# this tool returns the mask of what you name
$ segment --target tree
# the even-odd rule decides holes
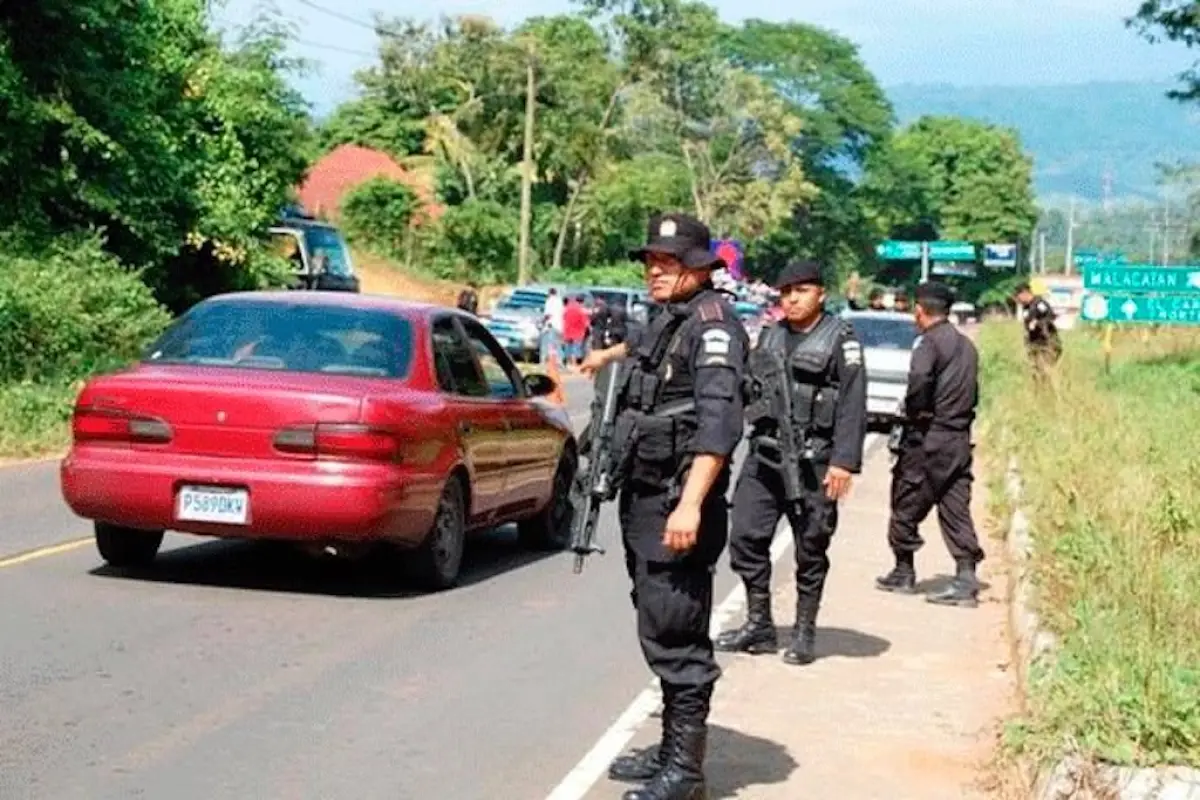
[[[868,158],[885,143],[893,125],[893,112],[887,97],[861,59],[855,45],[847,39],[814,26],[796,22],[776,23],[751,18],[722,42],[733,63],[757,75],[774,88],[802,122],[802,133],[792,144],[801,159],[805,176],[816,188],[816,196],[772,235],[749,242],[747,256],[761,276],[770,277],[787,261],[800,256],[817,259],[842,278],[869,263],[874,242],[872,229],[865,217],[856,185]]]
[[[1146,39],[1151,42],[1169,41],[1182,43],[1189,48],[1200,45],[1200,18],[1197,14],[1196,5],[1192,0],[1142,0],[1135,15],[1126,19],[1126,24],[1136,30]],[[1174,99],[1190,102],[1200,100],[1200,62],[1179,75],[1181,87],[1167,94]]]
[[[1023,152],[1017,132],[973,120],[926,116],[894,136],[887,150],[871,163],[865,189],[873,203],[872,213],[888,229],[929,219],[943,238],[985,242],[1026,242],[1038,218],[1032,183],[1032,159]]]
[[[283,73],[297,65],[282,58],[288,32],[267,14],[227,48],[208,29],[203,7],[193,0],[130,4],[121,0],[49,0],[0,6],[0,90],[6,98],[0,154],[10,189],[0,216],[0,226],[51,238],[94,229],[104,232],[105,247],[128,265],[147,267],[146,278],[165,302],[178,309],[207,293],[234,286],[257,285],[278,273],[260,248],[267,223],[286,202],[309,160],[307,113],[299,95],[287,87]]]
[[[976,243],[1015,242],[1026,254],[1038,215],[1032,184],[1032,160],[1023,151],[1016,132],[970,119],[926,116],[894,135],[885,149],[869,160],[862,193],[869,206],[868,216],[883,235],[901,239],[927,240],[933,238],[970,241]],[[1004,272],[986,272],[963,288],[976,295],[1007,276]],[[900,277],[895,264],[885,269],[891,279]]]

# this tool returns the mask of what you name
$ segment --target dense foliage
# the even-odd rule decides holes
[[[703,218],[718,236],[742,240],[751,272],[769,279],[787,259],[818,257],[841,279],[856,271],[868,277],[880,270],[873,247],[888,234],[925,223],[926,235],[1027,242],[1035,220],[1029,161],[1015,133],[981,123],[922,119],[909,131],[896,131],[890,103],[849,40],[811,25],[749,20],[736,27],[723,23],[710,5],[679,0],[583,0],[579,14],[534,18],[509,32],[478,16],[425,24],[410,20],[379,20],[379,64],[359,74],[360,96],[339,108],[320,132],[325,148],[348,142],[384,149],[409,169],[432,171],[447,214],[416,237],[413,261],[444,276],[513,279],[517,273],[521,182],[529,66],[533,66],[533,180],[530,238],[535,273],[557,275],[622,262],[629,244],[643,236],[647,215],[663,209],[685,209]],[[956,148],[963,164],[953,187],[938,189],[935,172],[946,147]],[[903,197],[881,186],[903,180]],[[921,132],[946,131],[952,142]],[[995,158],[1001,163],[995,171],[982,166]],[[963,286],[976,294],[987,286]]]
[[[511,30],[470,15],[428,23],[378,18],[378,60],[357,76],[361,92],[316,130],[289,78],[305,66],[286,57],[291,31],[269,12],[227,42],[214,32],[205,0],[44,0],[0,5],[0,158],[9,189],[0,213],[0,234],[4,239],[0,427],[50,431],[75,380],[130,355],[173,314],[214,292],[274,285],[287,267],[265,244],[268,228],[318,155],[348,141],[383,150],[435,187],[436,214],[412,184],[375,179],[344,197],[340,220],[356,241],[409,267],[482,283],[512,281],[524,260],[534,276],[564,282],[633,282],[640,276],[625,257],[655,211],[686,209],[706,220],[716,235],[743,241],[750,274],[768,278],[789,258],[818,257],[840,278],[879,272],[873,246],[885,236],[924,224],[923,235],[1026,238],[1032,217],[1028,171],[1015,135],[989,126],[931,119],[899,132],[884,94],[847,39],[804,23],[722,22],[711,5],[683,0],[579,0],[575,13],[531,18]],[[948,130],[965,170],[948,185],[940,174],[947,144],[929,130]],[[997,158],[1003,167],[989,172],[973,166]]]
[[[0,230],[18,230],[24,239],[42,240],[96,229],[104,234],[104,249],[129,266],[140,267],[161,301],[177,309],[214,290],[261,284],[275,272],[256,244],[307,165],[307,116],[300,98],[285,84],[284,33],[267,20],[249,29],[238,43],[225,48],[210,30],[202,0],[163,0],[153,3],[131,3],[120,0],[43,0],[0,5],[0,126],[0,162],[6,177],[6,199],[0,211]]]

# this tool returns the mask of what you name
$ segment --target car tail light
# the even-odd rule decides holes
[[[170,442],[173,434],[169,425],[161,420],[112,409],[84,407],[76,410],[72,420],[72,431],[74,442],[119,442],[157,444]]]
[[[297,426],[286,428],[278,432],[274,439],[274,447],[281,452],[313,456],[323,458],[390,462],[397,460],[399,455],[399,442],[392,434],[365,426],[348,424],[318,424],[309,426]]]

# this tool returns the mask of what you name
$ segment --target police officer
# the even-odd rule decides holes
[[[791,426],[800,440],[799,498],[788,501],[779,459],[794,458],[777,446],[781,430],[773,419],[752,423],[749,458],[745,461],[734,494],[730,549],[732,569],[741,577],[747,591],[748,615],[743,626],[720,634],[715,645],[721,651],[759,653],[777,651],[778,645],[771,609],[771,543],[780,518],[787,515],[795,542],[797,604],[792,640],[783,657],[790,665],[808,664],[814,660],[815,623],[830,563],[827,554],[838,520],[838,503],[850,489],[851,476],[860,472],[867,421],[866,386],[862,347],[847,322],[824,311],[825,291],[817,263],[805,262],[785,266],[777,282],[785,318],[763,332],[755,349],[774,350],[786,364],[794,413]]]
[[[978,584],[975,567],[984,557],[971,516],[972,456],[971,432],[978,400],[978,353],[973,343],[947,320],[954,293],[944,284],[926,283],[917,288],[915,319],[921,335],[912,355],[904,407],[905,423],[893,472],[888,542],[895,556],[895,569],[875,581],[878,589],[909,594],[915,593],[914,553],[924,544],[917,528],[936,505],[943,538],[956,564],[956,577],[948,588],[926,598],[933,603],[971,607],[977,606]]]
[[[1022,319],[1025,332],[1026,349],[1036,371],[1040,374],[1049,366],[1057,362],[1061,354],[1061,343],[1055,322],[1055,313],[1047,301],[1032,292],[1028,283],[1022,282],[1015,289],[1015,299],[1023,310]]]
[[[596,307],[592,317],[591,334],[591,349],[605,349],[624,342],[627,337],[627,318],[623,308],[616,306],[610,306],[603,298],[597,298]]]
[[[621,527],[633,584],[639,642],[647,662],[660,681],[663,693],[662,738],[659,747],[618,758],[610,767],[611,778],[647,783],[624,794],[625,800],[696,800],[707,796],[703,771],[711,694],[720,674],[709,633],[715,564],[727,541],[727,504],[731,456],[743,433],[741,385],[749,340],[729,301],[713,287],[712,272],[724,262],[712,254],[709,230],[699,221],[680,213],[652,217],[647,244],[631,253],[631,259],[644,261],[650,295],[664,310],[623,344],[589,354],[582,367],[587,374],[629,355],[617,430],[632,428],[632,464],[625,477],[619,503]]]

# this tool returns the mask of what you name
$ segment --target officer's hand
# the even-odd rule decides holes
[[[695,546],[700,522],[700,507],[680,504],[672,512],[666,522],[663,540],[664,546],[669,550],[677,552],[686,552]]]
[[[827,499],[839,501],[848,494],[852,481],[852,476],[850,472],[840,467],[830,466],[827,471],[823,484],[826,491]]]
[[[604,367],[607,363],[606,350],[592,350],[582,361],[579,368],[582,373],[590,377]]]

